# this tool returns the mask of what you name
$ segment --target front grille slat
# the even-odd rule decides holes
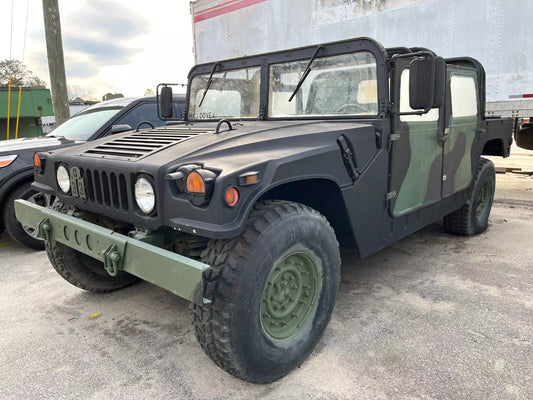
[[[110,188],[108,176],[105,170],[102,174],[101,178],[102,182],[103,196],[104,202],[109,208],[111,204],[110,193]]]
[[[120,203],[122,210],[127,211],[128,211],[128,193],[127,189],[125,176],[123,174],[119,174],[119,187],[118,194],[119,192]]]
[[[129,190],[125,175],[123,173],[109,172],[92,169],[84,169],[83,173],[88,202],[100,206],[106,206],[119,211],[128,212],[130,208],[130,201]]]
[[[185,128],[160,128],[158,129],[148,130],[140,132],[136,132],[119,138],[112,138],[108,141],[100,144],[91,149],[85,151],[81,156],[104,158],[117,159],[129,161],[136,161],[146,157],[156,152],[198,135],[207,132],[204,130]]]
[[[103,204],[102,197],[102,188],[101,183],[100,174],[98,171],[94,171],[94,183],[95,195],[97,203],[101,205]]]

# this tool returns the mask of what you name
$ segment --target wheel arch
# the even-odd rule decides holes
[[[12,192],[14,190],[19,186],[24,183],[33,181],[33,167],[19,172],[12,176],[5,182],[0,187],[0,233],[5,229],[3,222],[4,210],[6,200]]]
[[[488,140],[484,145],[483,148],[481,155],[493,156],[498,156],[505,157],[506,155],[505,147],[502,139],[500,138],[495,139]]]
[[[340,244],[346,247],[353,247],[354,243],[354,235],[350,223],[348,212],[346,209],[341,191],[338,185],[332,180],[324,178],[309,178],[285,183],[271,188],[259,197],[257,201],[269,200],[274,199],[291,201],[301,203],[314,209],[324,215],[333,228]]]

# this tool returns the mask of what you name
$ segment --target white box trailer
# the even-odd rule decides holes
[[[411,47],[426,47],[445,57],[469,56],[478,59],[486,68],[487,114],[533,119],[533,38],[530,25],[533,14],[533,0],[199,0],[191,2],[195,55],[196,62],[201,63],[361,36],[375,38],[386,47],[406,46]]]

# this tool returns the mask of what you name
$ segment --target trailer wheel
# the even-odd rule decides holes
[[[468,236],[482,232],[486,230],[488,226],[488,222],[494,196],[495,186],[495,171],[493,163],[490,160],[480,157],[473,183],[473,188],[469,201],[459,209],[444,217],[444,227],[447,232],[455,235]]]
[[[266,201],[256,205],[251,213],[241,236],[230,240],[211,240],[202,259],[212,267],[203,294],[212,301],[204,306],[194,305],[192,311],[197,338],[206,354],[219,366],[234,376],[244,380],[259,383],[271,382],[285,375],[305,359],[320,339],[331,317],[340,278],[340,258],[338,244],[333,230],[325,218],[316,211],[301,204],[284,201]]]

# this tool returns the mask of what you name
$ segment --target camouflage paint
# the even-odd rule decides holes
[[[452,118],[451,123],[449,127],[450,131],[449,137],[444,146],[444,167],[443,174],[447,177],[443,184],[443,196],[447,196],[468,187],[472,178],[472,160],[471,151],[476,132],[477,120],[477,116],[470,117]]]
[[[440,184],[441,180],[440,175],[442,163],[442,148],[437,139],[438,121],[429,121],[427,122],[411,122],[405,123],[408,127],[408,132],[404,133],[400,140],[404,140],[408,142],[410,157],[406,173],[401,183],[393,209],[393,217],[402,215],[428,204],[439,200],[441,195]],[[397,149],[398,152],[402,150]]]
[[[479,121],[479,105],[477,115],[456,117],[450,115],[448,125],[449,131],[449,136],[444,145],[443,174],[446,178],[443,181],[443,187],[442,194],[444,198],[469,186],[472,178],[475,165],[472,160],[472,148],[476,133]],[[448,66],[447,70],[448,90],[450,94],[450,86],[451,76],[471,77],[475,83],[476,99],[479,99],[479,92],[477,75],[474,69],[452,66]],[[450,114],[453,108],[449,97],[447,101]]]

